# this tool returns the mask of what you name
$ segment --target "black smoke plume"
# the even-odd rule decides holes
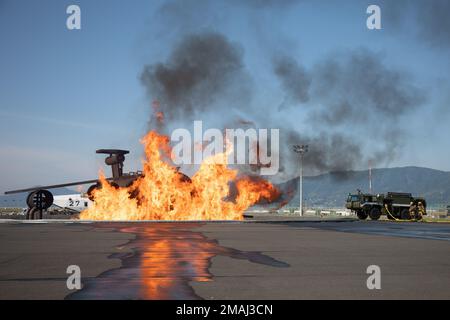
[[[394,159],[401,148],[403,135],[402,118],[421,106],[426,100],[425,92],[413,84],[410,76],[407,72],[390,68],[384,65],[380,56],[366,50],[358,50],[341,54],[335,55],[321,61],[308,71],[291,57],[274,59],[274,69],[285,91],[285,102],[289,100],[291,108],[303,108],[307,114],[307,122],[318,133],[310,134],[294,131],[288,135],[289,144],[310,144],[310,151],[305,158],[305,166],[320,172],[349,170],[362,166],[370,159],[374,164],[383,164]],[[346,134],[342,134],[340,129],[349,129]],[[287,158],[290,154],[285,150]]]
[[[274,72],[278,77],[286,93],[287,103],[290,101],[294,103],[306,103],[309,99],[309,92],[311,81],[311,77],[303,67],[296,62],[293,58],[284,56],[275,58],[273,65]],[[279,109],[283,109],[284,103]]]
[[[223,105],[224,100],[230,101],[234,94],[245,98],[245,86],[242,81],[244,74],[242,58],[243,52],[242,48],[236,44],[232,43],[224,36],[217,33],[209,32],[200,34],[188,35],[181,40],[173,50],[167,62],[153,64],[145,66],[141,76],[141,80],[147,91],[148,95],[158,99],[163,108],[165,117],[169,120],[186,118],[191,120],[196,113],[218,109]]]

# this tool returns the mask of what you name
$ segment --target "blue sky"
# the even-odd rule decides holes
[[[288,52],[308,68],[325,56],[365,47],[381,56],[386,66],[406,70],[417,85],[427,90],[429,97],[424,108],[405,116],[401,125],[413,130],[407,131],[408,139],[404,139],[405,151],[386,165],[393,166],[417,165],[450,171],[448,138],[450,134],[448,103],[450,99],[448,82],[449,60],[449,46],[431,45],[416,35],[413,15],[402,17],[405,27],[383,26],[382,30],[370,31],[365,27],[367,5],[378,1],[301,1],[279,6],[268,5],[256,9],[230,2],[210,0],[206,12],[199,12],[198,5],[205,2],[186,1],[181,14],[183,18],[161,9],[163,1],[55,1],[0,0],[0,164],[0,191],[28,186],[94,178],[104,159],[95,155],[96,148],[128,148],[133,152],[125,164],[130,171],[139,169],[142,150],[138,139],[146,132],[149,115],[149,100],[139,79],[144,65],[166,60],[174,44],[182,33],[210,30],[221,33],[242,47],[245,66],[257,88],[256,102],[278,105],[282,99],[278,82],[269,66],[274,54]],[[71,31],[66,28],[66,7],[74,3],[81,7],[82,30]],[[289,122],[300,112],[293,109]],[[379,1],[384,15],[384,2]]]

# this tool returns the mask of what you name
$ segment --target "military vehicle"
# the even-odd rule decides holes
[[[359,189],[357,194],[349,194],[346,203],[346,208],[356,213],[359,219],[363,220],[369,217],[373,220],[378,220],[381,215],[386,215],[391,220],[398,219],[407,220],[411,219],[409,210],[412,202],[416,207],[420,201],[423,205],[425,210],[423,214],[426,214],[426,201],[424,198],[414,197],[409,193],[389,192],[386,194],[376,194],[362,193]],[[422,217],[416,213],[415,219],[419,219]]]

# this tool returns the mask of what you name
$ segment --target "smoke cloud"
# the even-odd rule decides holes
[[[412,1],[404,0],[397,0],[395,1],[385,1],[382,6],[383,12],[386,12],[386,25],[388,29],[401,32],[408,32],[412,29],[417,29],[416,36],[429,45],[436,48],[450,47],[450,19],[447,18],[450,11],[450,2],[446,0]],[[414,25],[410,25],[412,22]]]
[[[411,76],[405,71],[389,68],[383,64],[379,56],[367,50],[358,50],[325,58],[308,71],[291,57],[274,60],[274,70],[285,92],[285,101],[290,101],[290,108],[301,107],[307,112],[307,123],[314,128],[320,128],[320,133],[311,135],[301,135],[297,132],[289,133],[287,140],[291,144],[310,144],[310,151],[305,159],[305,165],[319,172],[330,171],[338,171],[354,169],[370,159],[374,164],[378,164],[391,161],[400,150],[403,133],[400,125],[402,117],[420,107],[426,100],[425,92],[410,82]],[[362,146],[373,145],[368,157],[364,157]],[[352,127],[353,135],[343,135],[339,129]],[[367,136],[362,142],[360,136]],[[290,155],[286,149],[286,159]]]
[[[280,155],[281,176],[290,177],[298,171],[298,159],[291,148],[295,144],[309,144],[309,151],[304,159],[306,174],[352,170],[366,166],[369,159],[374,165],[385,164],[393,160],[401,149],[407,129],[405,122],[409,114],[420,108],[427,100],[426,92],[414,84],[414,77],[406,71],[394,68],[384,62],[383,56],[365,49],[351,50],[318,58],[316,63],[308,67],[289,52],[272,57],[272,65],[265,66],[271,71],[281,90],[281,102],[275,105],[256,103],[255,98],[261,93],[253,84],[252,78],[245,65],[243,46],[231,40],[219,32],[196,28],[194,32],[188,27],[172,39],[173,46],[166,61],[152,63],[145,66],[140,77],[150,100],[158,100],[168,122],[175,122],[191,126],[194,119],[213,120],[215,127],[230,128],[250,127],[263,128],[280,128]],[[211,1],[201,1],[194,2],[191,16],[184,13],[186,7],[176,0],[164,4],[162,12],[186,26],[194,25],[200,16],[204,15],[206,20],[214,16],[210,9]],[[285,8],[302,2],[293,0],[281,1],[264,0],[242,1],[229,1],[224,6],[235,7],[242,6],[254,11],[266,8]],[[292,118],[292,111],[300,111],[301,116],[296,123]],[[446,30],[446,22],[429,28]],[[435,10],[444,4],[436,0],[436,6],[428,10]],[[276,85],[276,81],[260,85]]]
[[[380,122],[374,119],[379,119],[389,123],[397,121],[399,117],[415,109],[425,102],[425,93],[410,82],[411,76],[407,72],[386,67],[377,55],[366,50],[359,50],[338,58],[331,58],[321,63],[313,70],[315,86],[312,90],[313,99],[325,108],[316,113],[317,121],[325,121],[331,125],[352,123],[358,125],[358,121],[364,120],[364,126],[374,122]]]
[[[292,151],[292,144],[310,144],[310,150],[305,158],[305,167],[314,173],[355,169],[370,159],[375,165],[392,160],[400,149],[403,130],[398,124],[401,118],[421,106],[426,100],[426,94],[412,83],[407,72],[386,67],[380,56],[366,50],[358,50],[332,56],[321,60],[308,70],[292,57],[286,55],[274,58],[272,69],[284,93],[283,105],[279,110],[287,119],[293,108],[302,108],[306,113],[306,121],[301,131],[298,126],[287,126],[266,116],[262,121],[260,114],[269,115],[276,111],[266,106],[255,115],[250,98],[254,93],[252,87],[243,85],[248,75],[245,70],[242,47],[218,33],[207,32],[185,36],[173,49],[168,61],[145,66],[140,78],[149,96],[160,101],[166,118],[171,121],[184,121],[188,125],[197,115],[212,114],[224,127],[233,127],[226,115],[234,111],[227,106],[239,104],[239,112],[244,115],[247,123],[256,120],[259,126],[281,128],[280,162],[285,173],[290,175],[298,166]],[[375,146],[365,158],[365,147],[371,144]],[[237,117],[234,126],[242,126],[242,120]],[[342,133],[342,129],[350,126],[353,132]]]
[[[217,106],[216,101],[223,98],[225,93],[229,93],[234,90],[239,91],[239,87],[232,84],[239,81],[244,74],[242,59],[243,50],[237,45],[232,43],[222,35],[217,33],[205,33],[186,36],[174,49],[169,60],[165,63],[161,63],[145,66],[141,76],[141,80],[146,89],[149,96],[157,97],[164,106],[165,115],[170,119],[182,117],[198,112],[207,111]]]
[[[279,78],[284,89],[286,93],[286,98],[288,99],[287,104],[291,103],[303,103],[309,101],[309,92],[311,81],[311,77],[302,66],[299,65],[294,59],[289,57],[284,56],[282,57],[277,57],[274,61],[273,66],[274,72]],[[282,109],[287,103],[285,103],[279,107]]]

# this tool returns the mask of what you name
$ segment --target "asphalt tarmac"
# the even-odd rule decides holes
[[[30,223],[15,221],[0,223],[0,299],[438,299],[450,299],[450,224],[349,221],[321,222],[277,222],[273,221],[235,223],[200,222],[190,223],[113,222],[92,223],[54,222]],[[78,265],[81,271],[82,290],[68,290],[66,283],[68,275],[65,271],[69,265]],[[373,264],[380,268],[381,289],[367,289],[367,268]]]

